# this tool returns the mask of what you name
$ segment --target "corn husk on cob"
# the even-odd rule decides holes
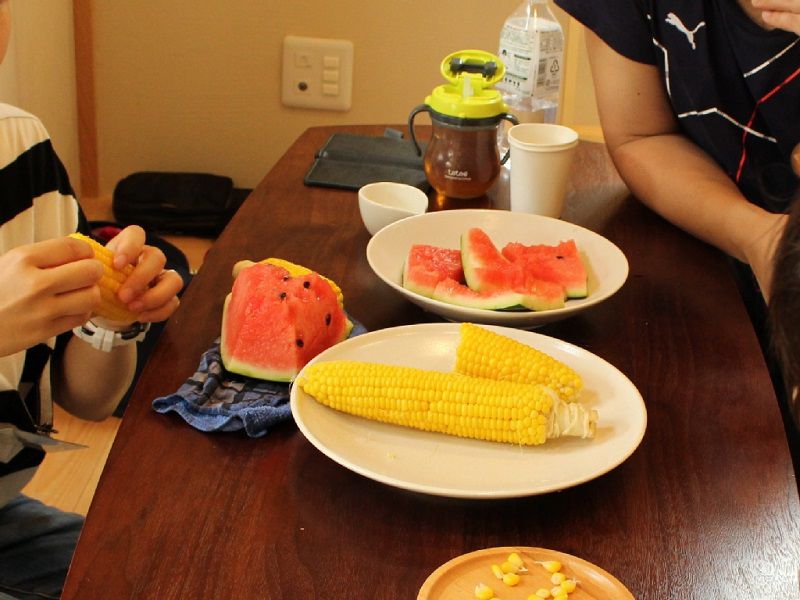
[[[522,445],[539,445],[547,440],[564,436],[594,437],[597,413],[576,402],[566,403],[550,387],[537,383],[525,383],[481,377],[365,362],[340,360],[316,363],[306,367],[295,383],[319,402],[334,409],[377,421],[469,438]]]
[[[99,260],[103,266],[103,275],[98,283],[101,293],[102,301],[99,307],[94,310],[94,315],[116,322],[131,323],[137,320],[137,315],[131,312],[117,296],[117,291],[133,270],[133,265],[127,265],[122,269],[115,269],[113,265],[113,252],[93,239],[80,233],[74,233],[69,236],[78,239],[87,243],[92,247],[95,259]]]
[[[455,372],[471,376],[525,383],[546,385],[556,392],[561,399],[567,402],[577,401],[584,384],[579,374],[566,365],[545,353],[524,344],[471,323],[463,323],[460,327],[460,342],[457,349]]]

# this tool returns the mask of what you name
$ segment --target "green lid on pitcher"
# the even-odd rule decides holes
[[[501,92],[492,87],[503,78],[505,71],[504,63],[496,55],[480,50],[463,50],[451,54],[443,59],[440,68],[442,74],[449,83],[437,86],[425,100],[425,104],[438,113],[461,119],[481,119],[490,118],[505,113],[508,107],[503,100]]]
[[[449,55],[442,61],[440,71],[449,83],[436,87],[421,105],[414,107],[409,114],[408,127],[410,136],[418,155],[422,155],[422,149],[417,140],[414,126],[416,116],[424,112],[430,114],[431,132],[423,160],[423,167],[428,180],[437,193],[452,198],[474,198],[485,194],[499,175],[501,165],[511,156],[507,150],[501,159],[497,145],[499,129],[504,120],[517,125],[517,118],[506,112],[507,107],[499,91],[493,88],[494,84],[502,79],[505,73],[505,66],[498,57],[488,52],[476,50],[463,50]]]

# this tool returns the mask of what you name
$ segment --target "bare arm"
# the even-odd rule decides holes
[[[105,352],[95,349],[88,343],[73,337],[67,345],[59,363],[55,365],[54,390],[55,399],[65,410],[82,419],[98,421],[104,419],[113,413],[133,379],[137,361],[136,344],[116,347],[109,352]]]
[[[656,67],[635,62],[620,55],[591,32],[587,30],[587,42],[601,121],[609,151],[620,174],[636,197],[667,219],[688,232],[742,261],[750,264],[767,296],[771,274],[771,257],[777,240],[785,222],[785,216],[772,214],[750,203],[726,174],[707,154],[682,134],[669,104],[663,80]]]

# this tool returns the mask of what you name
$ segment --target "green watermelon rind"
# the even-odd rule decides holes
[[[496,309],[503,312],[532,312],[530,309],[520,304],[519,305],[511,306],[504,308]]]
[[[406,262],[403,267],[402,286],[406,289],[422,296],[430,298],[433,296],[433,287],[424,286],[416,284],[408,269],[408,263]]]
[[[442,282],[435,288],[432,296],[434,300],[462,307],[489,310],[504,310],[521,306],[523,298],[521,294],[511,291],[498,291],[481,293],[476,292],[467,286],[451,280]],[[452,290],[457,285],[456,291]],[[480,293],[481,297],[477,297]]]
[[[586,277],[582,280],[580,284],[570,285],[565,285],[565,291],[568,299],[583,299],[588,297],[589,293],[589,282],[587,260],[581,251],[578,252],[578,257],[586,272]]]
[[[523,292],[521,304],[530,310],[536,312],[559,309],[565,307],[565,294],[560,295],[557,299],[553,298],[548,298],[542,294],[527,294]]]
[[[485,262],[479,260],[478,253],[474,250],[470,244],[469,230],[460,236],[460,245],[462,265],[465,280],[468,287],[478,292],[485,291],[485,285],[483,279],[480,275],[481,271],[487,268]]]

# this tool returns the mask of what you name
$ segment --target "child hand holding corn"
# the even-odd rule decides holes
[[[0,301],[0,330],[9,330],[9,335],[0,336],[0,356],[7,356],[84,324],[100,306],[103,298],[100,287],[104,271],[102,262],[96,258],[92,246],[79,240],[63,237],[13,248],[0,256],[0,281],[5,282],[3,295]],[[129,276],[116,292],[121,306],[128,308],[131,319],[108,319],[103,324],[126,328],[132,321],[153,322],[166,320],[178,306],[177,294],[183,285],[178,273],[163,270],[166,258],[157,248],[144,245],[144,231],[137,225],[125,229],[109,243],[108,249],[113,252],[114,266],[120,269],[128,264],[134,265]]]
[[[178,306],[177,294],[184,283],[177,273],[164,270],[166,259],[159,249],[144,244],[145,233],[139,226],[125,228],[106,248],[71,237],[56,238],[14,248],[0,256],[0,281],[7,282],[0,304],[0,330],[9,334],[0,336],[0,356],[12,355],[73,329],[85,331],[90,335],[69,341],[54,373],[54,397],[65,409],[80,417],[96,420],[109,415],[129,385],[136,365],[135,344],[124,343],[124,335],[135,321],[148,322],[166,320]],[[107,333],[109,342],[103,353],[98,345],[85,342],[100,331]],[[111,275],[127,275],[115,283]]]

